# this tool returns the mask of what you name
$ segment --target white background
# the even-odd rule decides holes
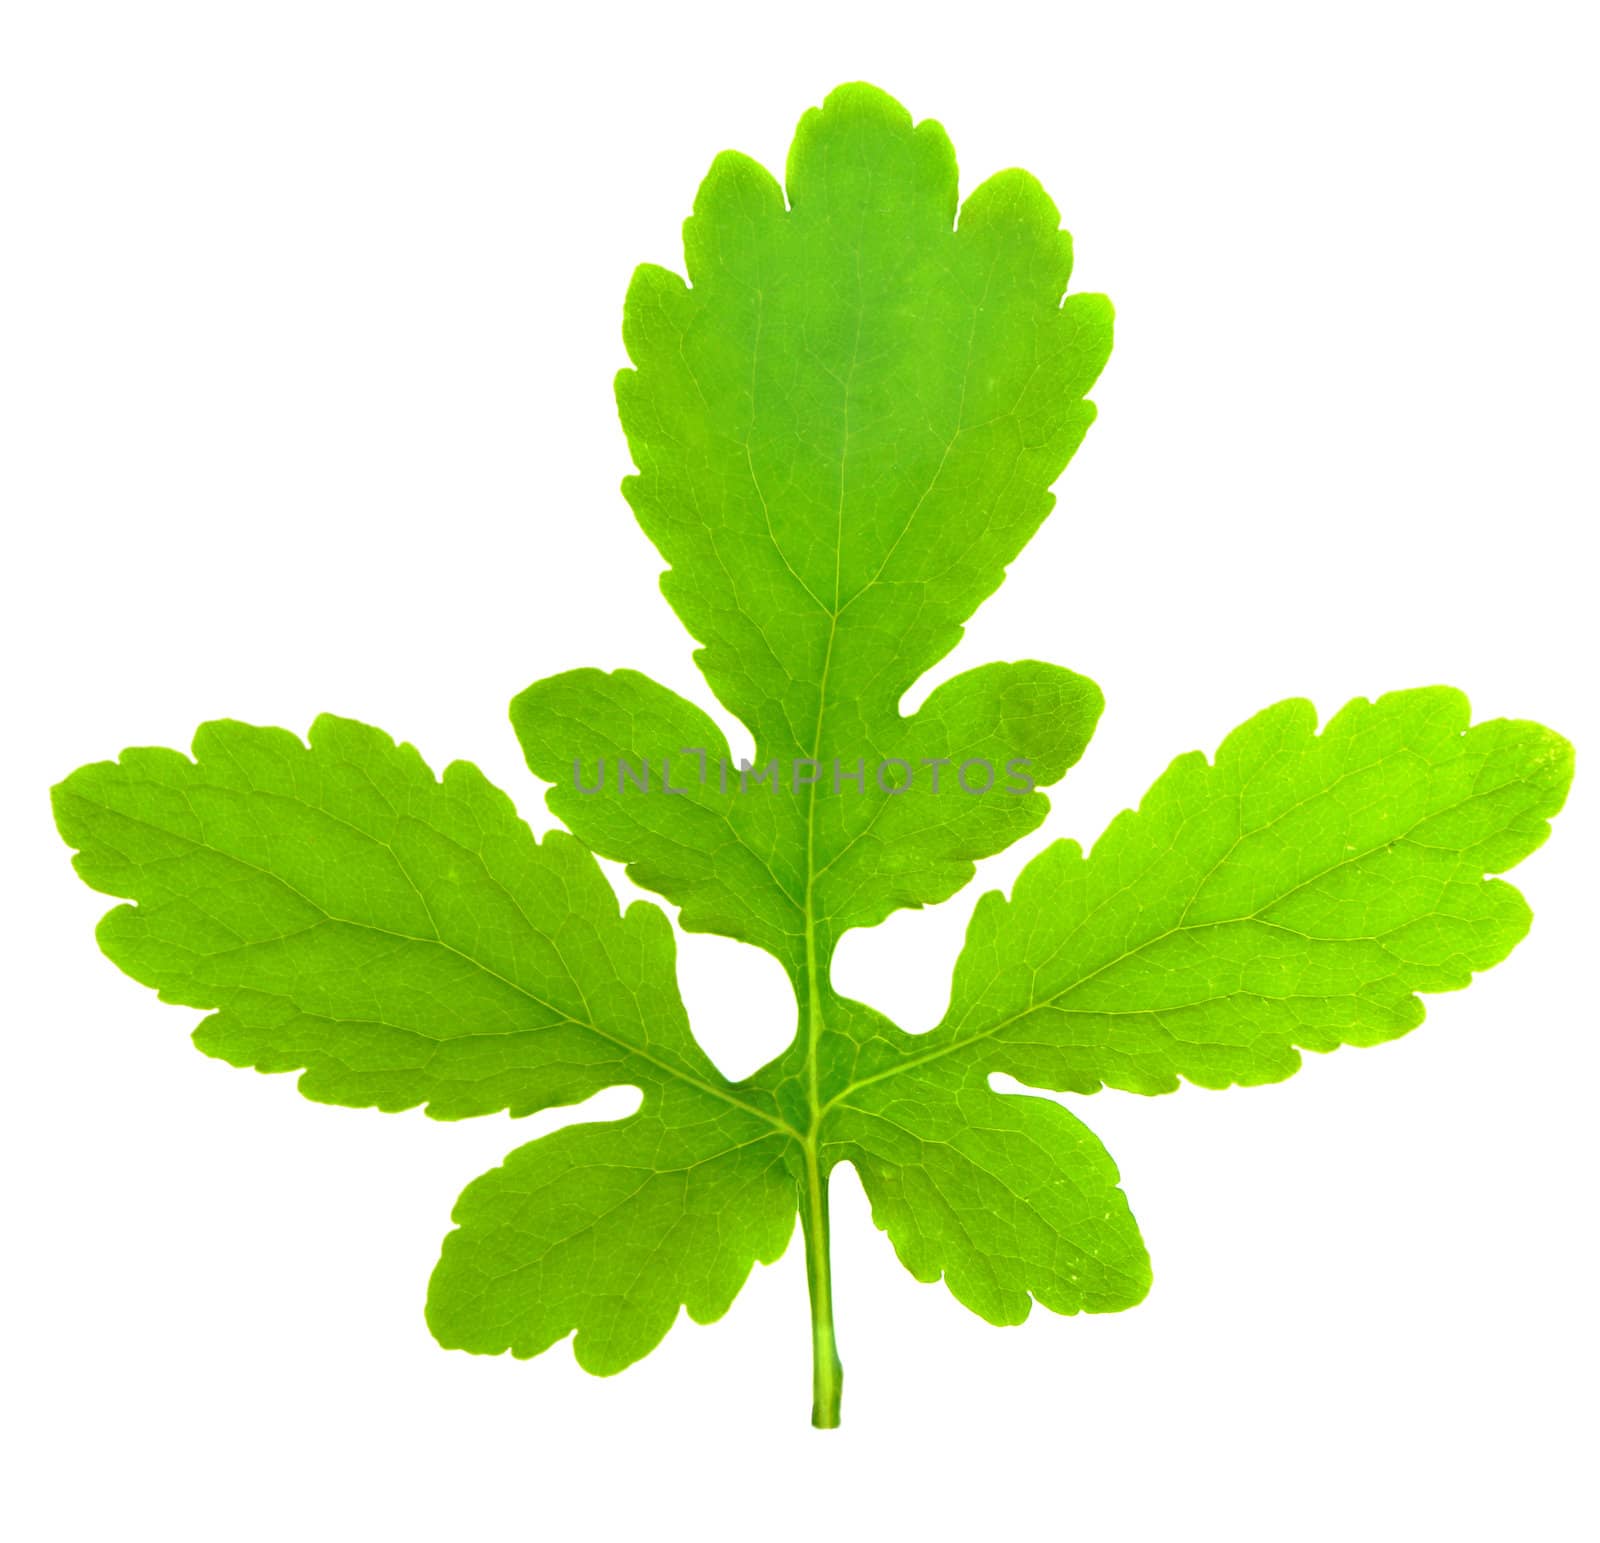
[[[837,980],[914,1029],[937,1018],[970,905],[1057,834],[1091,837],[1167,763],[1287,694],[1332,710],[1350,696],[1445,680],[1468,689],[1480,714],[1539,717],[1591,747],[1596,311],[1591,57],[1580,5],[965,6],[957,13],[807,3],[783,8],[265,5],[10,5],[0,40],[7,671],[4,1335],[16,1539],[632,1538],[1571,1539],[1593,1537],[1596,1026],[1592,989],[1596,817],[1585,775],[1551,843],[1516,874],[1539,918],[1516,956],[1395,1046],[1335,1054],[1267,1090],[1071,1099],[1116,1155],[1156,1263],[1155,1292],[1136,1312],[993,1329],[900,1269],[848,1170],[834,1180],[845,1428],[811,1432],[801,1252],[756,1275],[722,1324],[676,1327],[660,1350],[616,1380],[587,1378],[562,1346],[530,1364],[439,1351],[422,1323],[423,1290],[458,1189],[561,1116],[455,1124],[321,1107],[191,1050],[193,1015],[119,977],[90,935],[106,902],[77,883],[47,817],[48,784],[133,742],[185,745],[197,722],[221,714],[302,729],[323,708],[372,720],[443,762],[472,758],[549,825],[505,720],[508,698],[535,677],[578,665],[637,666],[712,707],[616,485],[629,466],[610,398],[624,288],[637,260],[679,265],[678,224],[714,151],[733,144],[780,168],[794,120],[838,81],[867,77],[949,128],[969,188],[1018,162],[1041,176],[1078,240],[1077,286],[1114,296],[1119,342],[1056,513],[935,679],[988,660],[1041,656],[1093,674],[1111,705],[1048,823],[948,905],[848,939]],[[780,1047],[792,1020],[775,965],[732,942],[683,942],[684,991],[712,1053],[740,1075]]]

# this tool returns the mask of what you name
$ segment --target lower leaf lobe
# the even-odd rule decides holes
[[[623,1121],[571,1126],[522,1147],[465,1189],[452,1216],[458,1228],[447,1237],[429,1288],[428,1322],[440,1344],[477,1353],[535,1356],[575,1330],[574,1353],[581,1367],[600,1376],[620,1371],[655,1347],[670,1328],[682,1304],[696,1322],[711,1323],[727,1310],[753,1265],[776,1261],[788,1244],[796,1217],[793,1140],[771,1123],[699,1091],[679,1085]]]
[[[1033,1299],[1057,1313],[1118,1311],[1138,1304],[1150,1288],[1150,1264],[1112,1161],[1092,1131],[1050,1099],[993,1092],[983,1079],[943,1061],[846,1093],[827,1113],[824,1148],[831,1160],[852,1162],[871,1201],[874,1221],[889,1235],[903,1264],[921,1282],[944,1281],[957,1300],[993,1324],[1017,1324],[1027,1319]]]

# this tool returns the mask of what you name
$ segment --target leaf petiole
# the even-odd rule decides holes
[[[833,1317],[827,1177],[821,1170],[814,1137],[805,1140],[806,1182],[802,1216],[811,1309],[813,1365],[813,1426],[821,1430],[839,1427],[843,1369],[838,1357]]]

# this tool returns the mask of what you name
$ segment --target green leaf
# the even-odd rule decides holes
[[[648,816],[554,800],[576,831],[684,907],[684,924],[752,941],[774,953],[797,979],[851,927],[876,924],[897,907],[942,901],[971,877],[973,860],[996,852],[1040,823],[1046,801],[997,791],[1011,759],[1034,759],[1034,784],[1055,782],[1081,754],[1101,705],[1092,683],[1045,665],[993,666],[951,682],[908,721],[899,714],[901,696],[958,642],[963,625],[1052,507],[1050,491],[1094,417],[1084,397],[1111,349],[1111,305],[1100,295],[1063,298],[1072,247],[1053,202],[1027,173],[1009,170],[981,185],[956,214],[956,160],[944,132],[869,86],[843,86],[800,121],[783,190],[761,166],[732,152],[715,159],[683,232],[689,281],[650,265],[637,270],[624,311],[624,339],[636,368],[617,377],[617,400],[638,474],[623,486],[640,524],[670,565],[661,587],[701,647],[696,658],[718,698],[753,734],[755,767],[776,763],[791,795],[816,766],[822,777],[773,809],[720,809],[727,873],[709,877],[702,849],[684,853],[691,816]],[[533,686],[513,712],[532,767],[563,784],[573,760],[658,757],[697,743],[724,757],[727,745],[700,713],[628,671],[605,682],[588,672]],[[991,765],[996,790],[969,796],[946,769],[940,797],[921,761],[950,755]],[[904,793],[885,791],[877,770],[900,761],[921,772]],[[833,779],[860,769],[861,792]]]
[[[437,781],[415,750],[357,722],[322,716],[305,744],[285,731],[219,721],[198,730],[192,760],[166,749],[136,750],[75,772],[53,792],[56,816],[80,874],[95,889],[139,902],[110,911],[99,927],[100,946],[124,970],[174,1003],[215,1010],[194,1035],[203,1052],[269,1073],[302,1069],[301,1092],[321,1102],[400,1110],[423,1104],[439,1119],[568,1105],[618,1083],[644,1089],[640,1111],[617,1124],[578,1127],[532,1143],[466,1191],[429,1297],[429,1319],[449,1344],[530,1354],[577,1327],[585,1366],[617,1371],[661,1339],[682,1301],[703,1322],[724,1311],[756,1259],[775,1260],[793,1228],[792,1136],[768,1095],[731,1087],[692,1039],[676,986],[672,930],[656,907],[638,902],[624,914],[590,854],[560,832],[537,843],[506,797],[469,764],[456,762]],[[510,1235],[528,1257],[503,1279],[494,1268]],[[522,1219],[531,1193],[546,1212],[536,1225]]]
[[[110,911],[96,934],[109,958],[171,1003],[218,1010],[196,1032],[198,1048],[233,1064],[273,1072],[305,1068],[300,1090],[320,1102],[398,1110],[422,1104],[438,1119],[508,1110],[517,1115],[580,1101],[613,1084],[723,1083],[692,1037],[676,988],[672,931],[657,908],[637,903],[624,916],[591,855],[559,832],[537,844],[507,798],[472,765],[456,762],[437,781],[416,752],[361,724],[324,715],[313,726],[309,748],[288,732],[223,721],[197,731],[193,761],[171,750],[143,749],[77,771],[54,791],[55,814],[81,877],[95,889],[139,902]]]
[[[1571,747],[1534,723],[1469,723],[1466,699],[1443,687],[1350,703],[1319,735],[1308,703],[1282,702],[1230,735],[1213,762],[1185,755],[1085,855],[1055,844],[976,907],[943,1022],[916,1036],[833,989],[830,960],[843,933],[948,897],[1046,815],[1043,795],[1083,754],[1103,705],[1092,681],[1037,660],[968,668],[902,715],[902,697],[948,651],[1052,506],[1050,491],[1094,416],[1084,397],[1110,350],[1111,307],[1101,296],[1064,296],[1072,251],[1053,204],[1025,172],[1002,172],[956,208],[956,163],[944,134],[869,86],[851,85],[801,120],[783,189],[743,156],[717,157],[684,231],[689,284],[660,268],[640,268],[627,297],[618,405],[638,473],[624,485],[713,693],[749,734],[742,753],[708,714],[640,673],[576,670],[535,683],[511,707],[526,759],[571,832],[535,841],[504,795],[460,762],[436,779],[415,751],[347,719],[319,718],[310,739],[225,721],[200,729],[193,756],[145,749],[76,772],[54,791],[57,819],[87,883],[128,900],[100,924],[106,954],[168,1000],[210,1010],[194,1037],[205,1052],[264,1071],[297,1070],[309,1098],[451,1118],[570,1105],[612,1085],[641,1090],[636,1114],[536,1139],[463,1192],[428,1293],[427,1322],[447,1347],[532,1357],[572,1333],[579,1363],[602,1375],[622,1369],[658,1344],[681,1308],[708,1323],[802,1223],[812,1315],[814,1423],[838,1424],[841,1381],[829,1264],[829,1175],[850,1162],[906,1268],[994,1323],[1021,1323],[1035,1300],[1060,1313],[1120,1311],[1144,1297],[1150,1264],[1109,1155],[1056,1101],[991,1088],[994,1073],[1069,1093],[1274,1082],[1298,1069],[1301,1051],[1380,1043],[1421,1022],[1417,993],[1457,989],[1508,953],[1529,925],[1521,895],[1496,879],[1542,842],[1571,777]],[[783,962],[797,998],[794,1042],[751,1079],[730,1083],[694,1041],[676,988],[672,928],[653,905],[619,906],[592,853],[679,906],[682,926],[752,942]]]
[[[468,1185],[453,1214],[459,1228],[447,1237],[428,1292],[428,1322],[441,1344],[479,1353],[535,1356],[576,1329],[575,1356],[584,1369],[603,1376],[623,1369],[660,1343],[683,1303],[697,1323],[711,1323],[725,1312],[757,1259],[768,1264],[784,1253],[796,1215],[791,1139],[769,1121],[698,1089],[676,1084],[625,1121],[569,1127],[517,1149],[502,1166]]]
[[[1053,784],[1082,756],[1104,702],[1095,684],[1060,667],[1030,662],[973,669],[936,688],[914,718],[878,725],[875,744],[815,766],[734,756],[721,731],[702,711],[638,672],[578,670],[537,682],[513,701],[511,715],[532,771],[554,785],[546,799],[553,812],[599,855],[625,862],[631,880],[679,904],[684,929],[717,933],[760,946],[780,960],[796,982],[804,978],[808,924],[825,952],[850,927],[875,925],[895,909],[946,900],[972,877],[974,861],[1001,850],[1042,823],[1049,801],[1025,786]]]
[[[1084,397],[1110,354],[1111,306],[1102,296],[1064,296],[1073,256],[1054,204],[1028,173],[1008,170],[982,184],[958,212],[956,159],[944,131],[868,86],[844,86],[801,120],[788,160],[787,191],[746,156],[718,156],[683,231],[689,284],[661,267],[640,267],[626,299],[623,336],[636,369],[617,378],[618,405],[638,474],[624,489],[640,523],[670,565],[662,590],[702,647],[696,658],[718,698],[752,730],[760,756],[852,757],[896,718],[900,697],[960,639],[961,627],[1051,509],[1053,484],[1094,418]]]
[[[825,1150],[831,1160],[853,1162],[872,1203],[874,1222],[888,1232],[904,1265],[920,1281],[944,1279],[954,1297],[993,1324],[1017,1324],[1027,1319],[1033,1298],[1057,1313],[1117,1311],[1138,1304],[1150,1288],[1149,1261],[1111,1160],[1092,1132],[1062,1107],[1042,1098],[996,1094],[981,1076],[948,1060],[915,1067],[844,1093],[828,1115]]]
[[[1571,745],[1540,725],[1499,719],[1470,727],[1466,697],[1444,687],[1350,702],[1318,736],[1312,704],[1288,700],[1258,715],[1225,739],[1212,764],[1196,753],[1178,758],[1133,812],[1118,816],[1087,858],[1069,841],[1054,845],[1024,868],[1010,898],[985,894],[974,913],[947,1014],[917,1055],[1006,1071],[1036,1086],[1087,1093],[1106,1085],[1146,1094],[1173,1091],[1181,1078],[1209,1088],[1280,1081],[1300,1068],[1300,1051],[1375,1044],[1403,1035],[1424,1019],[1417,993],[1456,990],[1507,955],[1528,929],[1531,913],[1517,889],[1484,875],[1504,873],[1543,843],[1573,774]]]

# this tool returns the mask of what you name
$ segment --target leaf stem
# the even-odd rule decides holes
[[[838,1357],[833,1320],[827,1181],[821,1171],[814,1137],[805,1143],[806,1189],[802,1211],[811,1310],[813,1363],[813,1398],[812,1425],[820,1430],[839,1427],[842,1383],[842,1367]]]

